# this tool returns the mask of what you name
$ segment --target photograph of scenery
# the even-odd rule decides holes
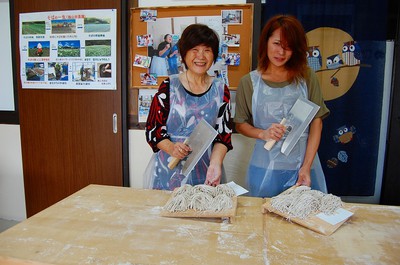
[[[25,69],[26,77],[27,81],[44,81],[44,71],[45,73],[44,67],[44,63],[42,62],[26,62],[25,65]]]
[[[64,41],[58,41],[58,54],[57,52],[58,57],[80,57],[80,41],[78,40],[70,40]]]
[[[29,41],[28,44],[28,56],[31,57],[49,57],[50,55],[50,42],[48,41]]]
[[[88,18],[84,18],[84,31],[85,33],[98,32],[110,32],[111,20],[111,18],[104,18],[90,17],[86,17]]]
[[[27,22],[22,22],[22,35],[34,35],[45,34],[45,21],[25,21]]]
[[[59,34],[76,33],[76,20],[74,19],[65,19],[61,20],[51,20],[51,33],[54,34]]]
[[[48,80],[51,81],[68,81],[68,62],[61,62],[63,63],[55,62],[49,62],[47,71],[48,73]]]
[[[111,56],[111,42],[110,38],[105,40],[86,40],[85,43],[85,56],[88,57],[107,57]]]

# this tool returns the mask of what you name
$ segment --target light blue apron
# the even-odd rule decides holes
[[[306,149],[308,134],[308,127],[300,138],[298,142],[288,156],[281,153],[281,147],[286,137],[285,136],[273,146],[269,152],[264,147],[265,141],[257,139],[249,165],[247,180],[251,196],[264,197],[272,197],[277,195],[296,183],[298,176],[298,172],[303,162]],[[272,123],[280,123],[282,118],[286,118],[291,108],[299,97],[307,98],[308,91],[304,79],[298,83],[293,83],[281,88],[273,88],[267,85],[262,79],[259,71],[252,71],[250,74],[253,87],[252,109],[254,125],[257,128],[266,129],[270,127]],[[326,187],[325,178],[317,155],[314,160],[311,172],[311,188],[326,192]]]
[[[166,124],[168,133],[172,142],[182,142],[189,137],[192,132],[201,119],[207,121],[211,126],[215,128],[217,121],[219,110],[223,103],[224,91],[224,83],[219,79],[214,79],[210,89],[204,95],[198,96],[193,96],[186,91],[179,80],[178,75],[172,75],[170,78],[170,112]],[[187,177],[182,174],[183,159],[173,170],[168,169],[168,164],[171,160],[171,156],[161,150],[153,155],[146,172],[152,172],[149,180],[145,181],[145,187],[147,182],[148,188],[168,190],[172,190],[186,183],[191,185],[204,184],[210,160],[212,145],[211,145]],[[145,172],[145,179],[147,174]]]

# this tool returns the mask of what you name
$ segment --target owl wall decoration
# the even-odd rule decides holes
[[[344,42],[342,49],[342,57],[345,64],[350,66],[359,65],[362,58],[361,48],[360,48],[359,44],[355,41],[347,41],[349,42]]]
[[[316,71],[320,70],[322,66],[322,59],[321,52],[319,48],[319,46],[310,46],[312,47],[308,47],[307,56],[308,63],[309,67]]]
[[[354,126],[346,127],[348,126],[344,125],[338,128],[337,129],[337,134],[333,136],[333,138],[336,143],[340,143],[345,144],[350,142],[351,140],[352,142],[353,137],[356,132],[356,127]]]
[[[336,54],[329,56],[326,61],[326,67],[329,69],[336,69],[342,66],[343,66],[344,63],[339,54]]]

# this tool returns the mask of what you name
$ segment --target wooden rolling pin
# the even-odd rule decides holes
[[[267,140],[267,141],[264,146],[265,149],[269,151],[270,151],[276,142],[276,140],[274,140],[270,139],[272,140]],[[280,123],[281,125],[285,125],[286,121],[286,118],[283,118]]]
[[[172,157],[172,158],[168,165],[168,168],[172,170],[172,169],[176,167],[180,160],[181,159],[175,158],[177,157]],[[188,143],[188,137],[183,143],[187,145]]]

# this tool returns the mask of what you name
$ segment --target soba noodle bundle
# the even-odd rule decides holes
[[[199,185],[193,186],[186,184],[175,190],[172,194],[172,198],[164,207],[165,210],[171,212],[176,212],[185,211],[191,209],[198,211],[208,211],[206,210],[217,212],[233,208],[233,203],[232,198],[236,195],[233,189],[229,186],[225,184],[220,184],[215,187],[206,185]]]
[[[332,214],[343,205],[340,197],[330,194],[326,194],[316,190],[311,190],[310,187],[305,186],[301,186],[294,189],[290,189],[276,196],[271,199],[271,207],[283,213],[287,214],[289,219],[294,217],[297,218],[304,219],[308,218],[311,214],[322,212],[328,215]]]

